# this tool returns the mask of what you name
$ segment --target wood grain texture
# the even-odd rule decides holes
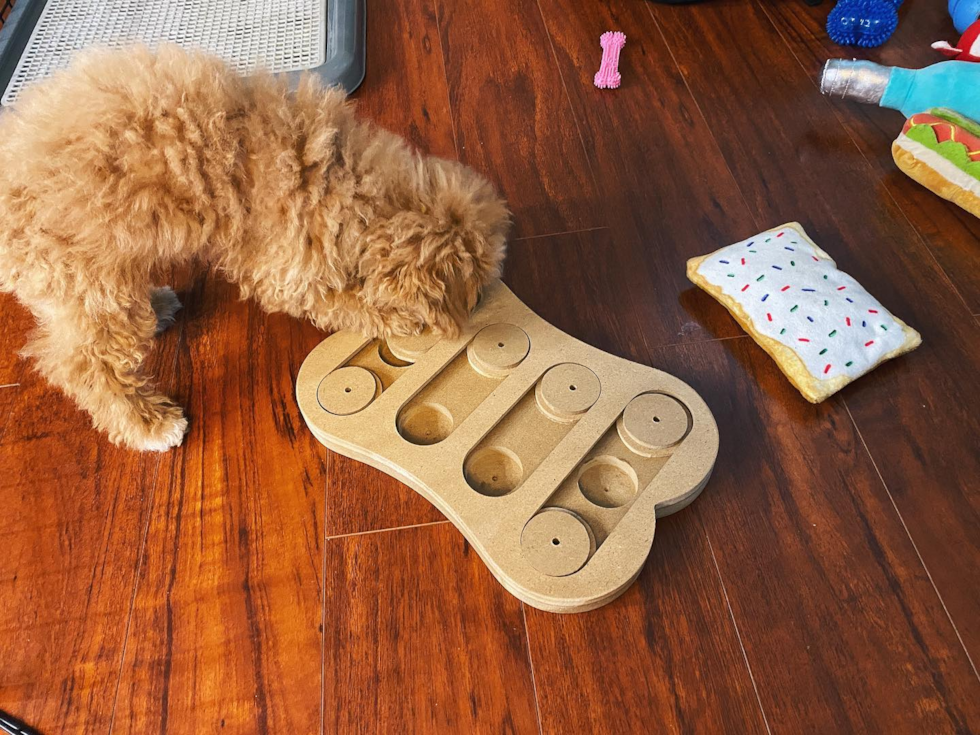
[[[541,0],[541,8],[553,40],[556,57],[576,116],[581,119],[586,148],[591,152],[599,185],[599,196],[613,242],[624,267],[615,273],[630,292],[644,338],[654,345],[742,335],[732,320],[692,298],[684,269],[686,260],[751,233],[752,221],[724,160],[661,35],[652,27],[645,3],[613,2],[576,3],[571,0]],[[591,81],[597,62],[598,28],[625,31],[628,40],[621,57],[622,87],[613,91],[596,89]]]
[[[121,677],[114,732],[315,732],[320,728],[319,695],[324,453],[305,429],[294,400],[293,378],[304,355],[323,338],[313,327],[281,316],[267,317],[253,304],[235,301],[235,288],[206,279],[181,316],[186,322],[186,343],[178,355],[177,398],[187,407],[192,426],[183,446],[167,455],[156,487]]]
[[[359,112],[378,124],[403,136],[414,145],[428,154],[451,158],[457,158],[439,30],[436,20],[435,0],[407,0],[400,2],[386,1],[371,3],[369,24],[378,34],[367,46],[368,79],[354,94]]]
[[[525,733],[538,731],[532,682],[520,603],[504,591],[455,528],[447,524],[328,540],[326,544],[326,614],[324,620],[324,732],[446,732]]]
[[[640,274],[629,241],[616,242],[609,230],[605,229],[517,241],[510,244],[503,280],[525,304],[545,320],[571,336],[612,354],[642,362],[647,333],[638,317],[632,292],[622,274]],[[555,298],[559,278],[563,293],[575,294],[574,305],[564,298]],[[560,273],[555,271],[555,263],[562,263]]]
[[[327,514],[325,519],[327,535],[331,537],[445,521],[444,516],[424,498],[391,476],[364,464],[335,453],[328,451],[327,468]]]
[[[543,733],[611,732],[715,732],[766,733],[766,727],[704,533],[691,507],[658,522],[653,551],[636,583],[622,597],[604,608],[577,615],[555,616],[526,607],[528,634]]]
[[[891,155],[891,143],[901,130],[904,120],[900,112],[874,106],[835,100],[832,104],[837,116],[854,147],[842,146],[836,155],[853,158],[863,156],[880,179],[879,188],[894,200],[922,238],[973,313],[980,311],[980,220],[958,207],[929,192],[897,169]],[[932,40],[946,40],[954,44],[959,35],[953,27],[945,3],[906,3],[901,6],[899,27],[887,44],[875,49],[843,48],[831,42],[825,31],[826,9],[777,0],[761,0],[761,6],[817,88],[822,67],[828,58],[857,57],[888,65],[921,68],[946,59],[929,47]]]
[[[22,382],[30,372],[30,367],[27,361],[19,354],[27,342],[29,333],[33,327],[33,320],[29,311],[23,307],[10,295],[2,294],[0,298],[0,313],[3,317],[0,321],[0,385],[7,385]]]
[[[519,0],[473,0],[469,2],[436,1],[459,158],[495,181],[516,215],[515,237],[585,229],[603,224],[596,206],[596,185],[579,130],[551,52],[548,37],[536,4]],[[596,64],[602,53],[596,40]]]
[[[0,391],[0,534],[0,707],[43,732],[107,732],[110,720],[151,494],[160,463],[159,454],[137,454],[111,446],[65,396],[32,373],[26,373],[21,386]],[[148,364],[163,386],[171,383],[178,330],[173,330],[162,337]]]
[[[710,485],[692,508],[708,534],[772,732],[968,732],[978,728],[980,684],[906,533],[840,400],[833,398],[816,407],[803,402],[769,357],[748,338],[663,348],[653,356],[653,365],[684,376],[712,407],[721,430],[721,450]]]
[[[923,335],[924,346],[914,353],[877,369],[841,392],[882,477],[975,662],[980,651],[980,629],[971,622],[980,619],[980,537],[975,531],[980,520],[980,497],[976,492],[980,463],[975,437],[980,436],[980,392],[962,376],[980,374],[980,347],[977,324],[918,234],[891,198],[878,193],[878,175],[865,160],[837,154],[842,139],[830,103],[818,95],[799,64],[775,45],[762,44],[737,67],[723,63],[733,46],[748,37],[768,38],[776,31],[760,7],[720,3],[682,13],[676,8],[650,6],[705,116],[729,123],[714,130],[723,153],[757,219],[758,228],[798,218],[819,245],[832,254],[839,266]],[[756,150],[765,149],[778,165],[760,166]],[[949,565],[949,558],[961,559],[964,565]],[[740,102],[752,98],[751,108]]]

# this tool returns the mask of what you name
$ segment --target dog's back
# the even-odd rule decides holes
[[[181,250],[202,236],[201,230],[213,226],[214,205],[236,164],[237,136],[234,119],[248,102],[244,83],[216,60],[170,47],[153,54],[144,48],[85,53],[67,70],[27,91],[13,108],[0,117],[0,283],[9,289],[24,259],[48,261],[52,267],[70,257],[97,258],[119,244],[133,249],[128,258],[152,261],[162,243]],[[128,235],[141,231],[148,235],[141,241]]]

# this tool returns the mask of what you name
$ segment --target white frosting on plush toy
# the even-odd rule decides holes
[[[852,277],[836,268],[836,264],[794,227],[781,227],[729,246],[707,256],[698,268],[698,273],[741,305],[758,332],[787,346],[797,354],[814,377],[823,380],[845,375],[853,379],[873,368],[885,355],[904,344],[905,335],[891,314]]]

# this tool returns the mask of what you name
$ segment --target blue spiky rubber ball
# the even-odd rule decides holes
[[[828,16],[827,27],[828,34],[833,41],[841,45],[871,48],[879,46],[889,39],[897,27],[898,21],[897,7],[901,0],[840,0]]]

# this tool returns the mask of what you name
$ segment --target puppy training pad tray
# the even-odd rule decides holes
[[[0,86],[3,106],[12,104],[24,88],[67,66],[76,52],[91,46],[116,47],[142,43],[152,46],[165,42],[205,51],[224,59],[242,74],[251,74],[260,69],[297,76],[305,70],[319,74],[329,84],[341,84],[348,92],[356,88],[364,77],[365,31],[365,0],[98,0],[18,0],[0,34]]]
[[[585,611],[606,604],[625,591],[638,575],[653,543],[656,518],[682,509],[701,492],[710,474],[718,451],[718,430],[708,407],[688,385],[666,373],[618,358],[571,338],[539,318],[498,281],[490,285],[459,339],[442,339],[429,334],[375,341],[346,331],[327,337],[304,361],[297,378],[297,398],[305,420],[318,440],[330,449],[380,469],[414,488],[456,525],[504,587],[529,605],[553,612]]]

